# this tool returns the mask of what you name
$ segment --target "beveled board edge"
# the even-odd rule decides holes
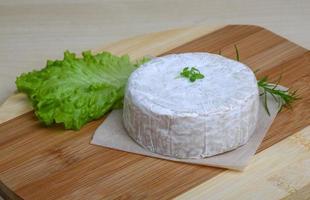
[[[184,200],[189,199],[219,199],[223,200],[228,199],[252,199],[254,196],[258,199],[280,199],[292,195],[302,197],[301,199],[310,199],[310,193],[303,193],[303,188],[310,187],[310,134],[310,126],[307,127],[255,155],[247,168],[244,172],[238,172],[230,170],[225,171],[205,182],[193,188],[177,197],[176,199]]]

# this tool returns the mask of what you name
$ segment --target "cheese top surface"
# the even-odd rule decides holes
[[[181,54],[173,54],[153,59],[140,67],[130,76],[127,87],[133,101],[140,106],[151,110],[161,114],[170,115],[207,115],[211,113],[223,112],[238,109],[244,105],[247,100],[258,94],[257,81],[254,74],[251,69],[239,62],[215,54],[203,53],[185,53]],[[190,82],[189,79],[179,76],[184,67],[195,67],[204,75],[204,79],[198,79],[194,82]]]

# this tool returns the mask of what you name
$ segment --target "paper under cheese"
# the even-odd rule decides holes
[[[182,54],[174,54],[152,59],[132,73],[127,84],[124,102],[123,123],[130,137],[143,147],[155,153],[178,158],[198,158],[211,156],[232,150],[246,143],[256,127],[259,99],[257,83],[254,73],[244,64],[214,54],[204,53],[186,53]],[[196,67],[205,77],[192,83],[187,79],[179,76],[184,67]]]

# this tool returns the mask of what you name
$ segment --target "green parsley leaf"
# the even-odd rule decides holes
[[[189,68],[190,67],[187,67],[183,68],[183,69],[180,74],[181,76],[189,79],[191,81],[189,82],[194,82],[198,79],[203,79],[204,77],[204,75],[200,73],[200,72],[197,68],[193,67]]]

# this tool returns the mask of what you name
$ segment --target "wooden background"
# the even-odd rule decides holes
[[[310,18],[310,0],[254,0],[250,1],[242,0],[144,0],[15,0],[0,0],[0,104],[10,95],[14,92],[15,88],[14,80],[22,72],[43,67],[47,59],[54,59],[62,57],[62,53],[67,49],[77,52],[104,46],[112,42],[138,35],[183,27],[203,26],[208,27],[229,24],[256,24],[267,28],[309,49],[310,45],[310,28],[309,24]]]
[[[6,194],[14,196],[18,195],[27,199],[69,199],[73,198],[84,199],[107,197],[111,198],[154,199],[167,199],[182,194],[181,199],[195,198],[230,199],[247,199],[254,196],[260,199],[278,199],[284,197],[289,198],[299,196],[306,197],[310,182],[309,166],[310,154],[310,133],[309,129],[310,115],[309,101],[310,57],[309,51],[265,29],[255,26],[228,26],[206,35],[210,30],[205,28],[187,29],[182,29],[125,40],[108,46],[104,49],[120,54],[127,51],[133,57],[140,57],[146,53],[154,55],[192,51],[222,52],[226,57],[234,57],[234,50],[233,45],[237,44],[240,51],[242,62],[246,63],[254,70],[260,68],[258,76],[269,75],[272,79],[282,74],[284,86],[298,88],[302,99],[294,104],[294,110],[284,110],[278,116],[259,149],[260,153],[256,155],[253,161],[245,172],[241,173],[209,167],[205,167],[173,162],[146,157],[89,145],[91,135],[103,119],[89,123],[80,132],[63,131],[62,127],[46,128],[36,120],[32,112],[13,118],[21,113],[30,109],[22,95],[13,96],[4,106],[0,107],[0,113],[8,113],[12,110],[16,110],[15,116],[6,117],[2,114],[0,129],[2,136],[0,140],[0,189],[5,190],[4,185],[10,189]],[[186,43],[179,46],[182,42]]]

